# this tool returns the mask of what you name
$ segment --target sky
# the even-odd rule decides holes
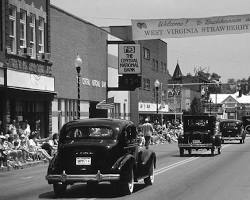
[[[50,0],[52,4],[72,14],[98,26],[116,26],[131,25],[131,19],[159,19],[182,18],[199,18],[216,16],[235,15],[250,14],[250,0],[71,0]],[[168,70],[172,75],[178,61],[178,63],[184,76],[188,73],[194,74],[195,68],[200,68],[206,72],[220,74],[222,82],[226,82],[229,78],[241,79],[250,77],[250,33],[232,34],[213,36],[207,36],[183,38],[173,39],[175,38],[162,39],[168,43]]]

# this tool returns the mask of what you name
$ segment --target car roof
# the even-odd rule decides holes
[[[220,123],[227,122],[233,122],[242,123],[242,121],[241,120],[233,119],[222,119],[224,120],[220,121]]]
[[[134,123],[132,121],[120,119],[102,118],[88,118],[84,119],[74,120],[69,122],[64,125],[65,128],[81,126],[105,126],[114,128],[118,128],[120,129],[128,125],[133,125]]]
[[[191,118],[196,119],[206,119],[210,118],[214,119],[212,118],[216,119],[217,118],[213,115],[183,115],[183,118],[193,119]]]

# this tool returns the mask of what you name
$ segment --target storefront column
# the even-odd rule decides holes
[[[3,115],[3,119],[4,133],[7,133],[8,127],[9,122],[10,124],[10,102],[8,98],[7,100],[7,96],[4,101],[3,112],[4,110]]]

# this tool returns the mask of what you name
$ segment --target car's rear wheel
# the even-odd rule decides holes
[[[65,192],[67,188],[67,185],[63,183],[59,184],[61,183],[54,183],[53,185],[53,189],[56,196],[62,196]]]
[[[129,194],[129,195],[133,193],[134,187],[134,173],[132,168],[130,172],[130,177],[128,182],[121,182],[120,185],[121,192],[124,194]]]
[[[214,156],[214,148],[211,148],[211,155]]]
[[[144,179],[144,183],[147,185],[153,185],[154,181],[154,166],[153,162],[152,162],[149,172],[149,176],[148,177]]]
[[[181,157],[184,156],[184,149],[183,148],[179,148],[180,155]]]

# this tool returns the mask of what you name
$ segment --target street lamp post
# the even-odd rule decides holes
[[[160,123],[160,120],[158,118],[158,111],[159,113],[158,108],[158,94],[160,83],[158,79],[156,79],[154,83],[154,84],[156,91],[156,109],[157,119]]]
[[[77,90],[78,94],[77,99],[77,118],[80,119],[80,74],[82,62],[82,60],[78,54],[75,60],[75,66],[77,73]]]

